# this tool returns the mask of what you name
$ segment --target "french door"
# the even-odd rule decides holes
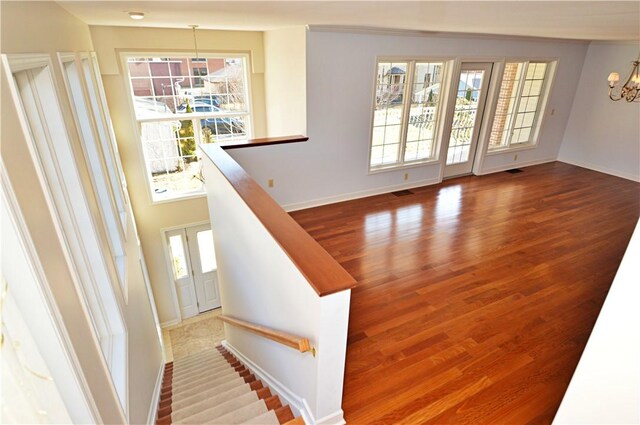
[[[182,318],[186,318],[221,306],[218,288],[217,267],[212,233],[210,225],[206,224],[167,231],[166,235],[171,266]]]
[[[448,141],[444,174],[444,178],[468,174],[472,172],[484,110],[487,93],[492,70],[492,63],[476,63],[464,62],[461,67],[457,80],[457,93],[451,128]]]

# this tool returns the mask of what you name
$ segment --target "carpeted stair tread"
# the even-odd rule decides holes
[[[230,425],[241,424],[257,416],[259,416],[267,412],[268,410],[263,400],[258,400],[250,404],[246,405],[239,409],[216,418],[211,418],[202,424],[219,424]]]
[[[194,424],[205,423],[212,418],[222,416],[239,410],[260,400],[255,392],[251,391],[241,395],[218,405],[214,404],[211,404],[203,409],[197,410],[192,410],[190,415],[186,415],[187,411],[186,410],[179,414],[177,418],[172,413],[172,424]]]
[[[178,384],[173,383],[173,392],[176,393],[181,392],[187,390],[191,388],[198,387],[202,384],[208,384],[213,387],[218,382],[223,380],[229,376],[235,375],[237,373],[232,369],[226,369],[221,371],[217,374],[209,376],[202,376],[189,382],[185,382]]]
[[[232,368],[228,367],[218,370],[214,371],[214,373],[210,373],[203,371],[203,373],[195,378],[190,380],[184,381],[179,381],[173,380],[173,387],[174,391],[178,391],[182,389],[198,385],[204,382],[212,382],[220,379],[227,375],[234,374],[237,372]]]
[[[294,418],[289,406],[283,406],[278,396],[273,394],[252,373],[224,348],[220,346],[213,350],[207,350],[178,359],[165,365],[156,425],[217,424],[231,425],[236,424],[263,425],[278,425],[290,421]]]
[[[247,420],[243,422],[243,425],[281,425],[274,411],[269,409],[268,411],[260,415]]]
[[[173,410],[178,411],[183,408],[200,402],[207,399],[215,399],[216,401],[221,403],[227,400],[228,394],[235,395],[241,394],[245,392],[251,391],[251,387],[242,380],[234,380],[228,382],[195,394],[192,396],[177,401],[173,401]]]
[[[229,370],[229,366],[233,366],[228,363],[224,363],[226,364],[217,365],[214,367],[203,367],[198,370],[197,369],[191,372],[187,373],[174,372],[172,380],[174,386],[175,386],[198,379],[204,376],[208,376],[215,375],[225,370]]]
[[[208,389],[217,387],[218,385],[225,384],[231,382],[237,382],[239,385],[245,383],[244,379],[236,374],[232,373],[214,381],[207,381],[200,383],[197,386],[185,388],[178,391],[174,390],[173,389],[172,398],[175,402],[176,401],[182,400],[200,392],[208,390]]]
[[[222,364],[226,363],[226,359],[220,355],[216,357],[208,358],[197,361],[192,362],[185,364],[174,364],[173,368],[175,373],[177,371],[182,372],[186,372],[190,370],[195,367],[199,367],[206,364],[209,365]]]
[[[187,362],[208,357],[217,356],[221,356],[222,352],[218,350],[214,350],[208,349],[210,350],[205,350],[185,356],[175,360],[175,364],[181,364]]]
[[[198,357],[190,358],[182,358],[174,361],[173,368],[184,369],[188,368],[194,365],[200,364],[204,362],[216,362],[225,360],[225,357],[218,353],[214,353],[210,354],[204,355]]]
[[[236,386],[229,390],[219,393],[214,393],[214,396],[205,397],[200,399],[196,399],[187,404],[182,404],[179,409],[176,404],[173,406],[172,419],[177,421],[193,415],[197,413],[211,408],[212,407],[224,404],[231,400],[233,400],[248,394],[258,394],[251,390],[248,384]]]
[[[208,365],[204,364],[187,372],[177,371],[173,371],[173,383],[178,382],[190,379],[193,379],[206,373],[228,369],[231,365],[226,362],[220,364],[212,365]]]

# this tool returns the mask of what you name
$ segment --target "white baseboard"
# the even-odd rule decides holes
[[[636,182],[640,182],[640,176],[606,167],[588,162],[558,157],[558,161],[599,172],[630,180]]]
[[[507,164],[489,168],[485,168],[477,175],[485,175],[517,168],[525,167],[547,163],[556,161],[557,160],[554,156],[553,158],[542,159],[538,160],[526,161],[514,163]]]
[[[281,207],[288,212],[309,208],[330,204],[352,200],[387,193],[395,191],[408,189],[440,183],[441,180],[437,178],[427,179],[394,185],[381,187],[343,194],[294,203],[282,205]]]
[[[155,386],[150,406],[148,417],[147,424],[152,425],[156,424],[157,418],[158,410],[162,387],[164,374],[164,362],[160,367]]]
[[[300,415],[307,425],[344,425],[345,422],[342,409],[332,414],[319,419],[315,419],[305,399],[297,395],[278,380],[241,353],[224,339],[221,344],[242,363],[263,381],[263,383],[276,393],[279,396],[291,407],[295,416]]]
[[[160,323],[160,327],[163,328],[163,329],[168,327],[177,325],[181,323],[181,320],[179,319],[174,319],[172,320]]]

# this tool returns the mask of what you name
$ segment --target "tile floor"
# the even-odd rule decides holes
[[[184,320],[181,324],[162,329],[166,363],[219,345],[225,337],[223,323],[216,317],[222,314],[222,310],[218,308]]]

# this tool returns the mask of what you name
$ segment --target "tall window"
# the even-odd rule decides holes
[[[210,55],[202,58],[195,58],[175,56],[169,58],[151,57],[129,57],[126,61],[135,116],[138,122],[146,169],[154,202],[204,193],[202,183],[199,144],[249,138],[251,134],[250,121],[250,103],[247,79],[247,57],[239,55],[231,56]]]
[[[125,239],[121,221],[122,216],[120,208],[124,207],[123,202],[121,182],[116,176],[114,180],[109,180],[110,175],[115,174],[115,166],[106,144],[110,142],[107,138],[99,116],[97,94],[93,89],[92,83],[89,74],[82,78],[83,69],[79,67],[74,54],[59,54],[70,100],[83,143],[85,156],[91,173],[92,183],[106,229],[112,255],[126,300],[126,262],[124,245]],[[109,155],[101,155],[101,153],[109,153]],[[87,60],[82,60],[83,66]],[[109,183],[115,183],[113,188]]]
[[[396,61],[378,61],[377,66],[377,74],[375,94],[375,103],[371,141],[370,170],[389,168],[410,164],[423,162],[435,159],[435,154],[440,106],[441,90],[444,62]]]
[[[25,136],[36,158],[34,162],[45,180],[43,187],[46,191],[46,197],[52,200],[51,211],[59,228],[63,246],[67,251],[70,270],[95,331],[96,341],[100,346],[104,360],[104,365],[96,364],[96,368],[107,367],[125,415],[128,410],[127,343],[126,328],[107,262],[107,256],[102,247],[96,221],[84,192],[84,188],[64,119],[49,62],[49,55],[37,55],[27,61],[19,56],[7,58],[7,75],[13,75],[14,101],[28,128]]]
[[[489,142],[489,150],[497,150],[534,144],[541,117],[540,113],[543,108],[546,84],[548,85],[550,64],[546,62],[507,62],[505,67]]]

